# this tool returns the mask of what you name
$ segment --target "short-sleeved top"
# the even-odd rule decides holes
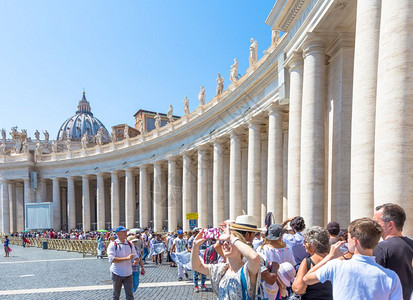
[[[190,248],[191,249],[193,245],[194,239],[195,239],[194,236],[191,236],[188,240],[188,248]]]
[[[283,241],[292,252],[294,256],[294,258],[297,264],[300,264],[303,259],[309,256],[307,254],[304,246],[303,245],[305,239],[301,232],[298,232],[294,234],[284,234],[283,237]]]
[[[7,237],[4,241],[4,246],[7,247],[8,247],[9,243],[9,239]]]
[[[177,237],[178,238],[175,238],[173,242],[175,245],[175,251],[179,253],[187,250],[186,246],[187,244],[187,240],[185,239],[181,239]]]
[[[355,254],[350,260],[340,260],[336,259],[330,261],[316,271],[316,276],[320,282],[324,282],[328,280],[332,282],[334,299],[381,299],[402,300],[402,289],[400,281],[396,273],[377,264],[374,256],[367,256]]]
[[[121,258],[126,257],[131,254],[135,255],[132,260],[132,261],[138,258],[136,251],[134,246],[129,244],[126,240],[122,244],[119,239],[116,239],[115,242],[111,242],[108,247],[108,259],[111,264],[110,269],[111,272],[119,276],[128,276],[132,275],[132,266],[131,261],[127,260],[119,262],[113,262],[115,257]],[[116,242],[116,247],[114,246]]]
[[[393,270],[398,275],[402,285],[404,299],[409,299],[413,292],[413,268],[412,264],[413,260],[413,240],[406,237],[395,237],[391,237],[379,243],[372,253],[376,258],[376,262],[383,267]]]
[[[248,262],[246,262],[243,267],[239,269],[236,273],[228,271],[229,265],[228,263],[223,263],[213,264],[209,265],[210,271],[211,282],[213,290],[217,296],[221,300],[236,300],[243,299],[242,294],[241,271],[245,272],[244,273],[247,284],[247,292],[253,300],[255,296],[255,290],[256,284],[253,284],[252,285],[247,266]]]

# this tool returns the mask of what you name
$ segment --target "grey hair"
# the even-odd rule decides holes
[[[306,239],[308,244],[313,246],[316,248],[316,252],[321,253],[328,253],[330,249],[329,239],[329,235],[328,231],[324,228],[319,226],[313,226],[305,230],[304,235]]]

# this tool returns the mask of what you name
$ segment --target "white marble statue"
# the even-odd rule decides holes
[[[280,31],[276,30],[272,30],[272,44],[277,44],[280,38]]]
[[[100,128],[97,132],[96,137],[95,135],[96,144],[100,146],[102,145],[102,134]]]
[[[145,132],[144,131],[143,120],[141,116],[139,119],[139,127],[138,129],[141,135]]]
[[[57,143],[56,140],[53,140],[52,143],[52,153],[57,153],[58,151]]]
[[[1,132],[2,140],[4,144],[6,140],[6,133],[5,129],[2,129]]]
[[[29,154],[29,149],[27,140],[26,139],[23,143],[23,153],[28,154]]]
[[[156,129],[160,129],[161,125],[161,118],[158,112],[155,117],[155,127]]]
[[[5,155],[6,151],[5,153],[6,145],[4,140],[0,146],[0,154]]]
[[[81,139],[81,146],[83,149],[87,149],[87,145],[89,138],[88,134],[89,133],[85,132]]]
[[[236,58],[234,58],[234,62],[232,66],[231,64],[230,75],[230,80],[233,84],[234,83],[238,80],[238,62]]]
[[[124,130],[124,139],[129,139],[130,135],[129,137],[129,132],[128,127],[129,126],[125,125]]]
[[[34,134],[37,141],[40,140],[40,133],[37,129]]]
[[[185,115],[189,115],[190,112],[189,107],[189,101],[186,95],[183,101],[184,105],[184,111]]]
[[[173,107],[170,103],[169,109],[167,113],[167,117],[168,117],[170,123],[174,121],[173,116]]]
[[[200,103],[200,107],[201,106],[205,105],[205,90],[203,86],[202,85],[200,91],[198,95],[198,99]]]
[[[40,142],[40,140],[38,140],[35,147],[35,155],[38,156],[42,153],[42,146]]]
[[[252,66],[257,60],[257,53],[258,45],[257,41],[252,38],[250,40],[251,44],[249,50],[250,50],[249,61],[249,65]]]
[[[49,134],[47,130],[46,129],[43,133],[44,135],[46,145],[47,144],[49,143]]]
[[[117,140],[116,136],[116,132],[117,131],[113,130],[111,132],[111,138],[112,142],[116,142]]]
[[[218,76],[216,80],[217,84],[216,92],[216,96],[218,96],[222,94],[224,87],[224,79],[219,73],[217,74]]]
[[[66,142],[66,149],[67,151],[71,151],[71,139],[69,138],[67,138],[65,144]]]

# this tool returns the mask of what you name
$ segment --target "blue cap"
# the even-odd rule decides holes
[[[128,231],[128,229],[122,226],[120,226],[115,229],[115,233],[117,233],[121,231]]]
[[[183,234],[183,230],[179,230],[178,229],[177,234]]]

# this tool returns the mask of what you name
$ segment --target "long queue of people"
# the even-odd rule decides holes
[[[389,203],[377,207],[373,218],[362,218],[352,221],[346,230],[340,230],[339,224],[332,222],[325,228],[314,226],[305,229],[305,220],[299,216],[285,220],[282,224],[267,224],[263,234],[257,225],[253,216],[244,215],[236,218],[235,222],[224,222],[220,227],[220,237],[214,247],[223,259],[221,264],[208,264],[203,262],[197,254],[201,246],[208,240],[205,236],[206,229],[201,230],[194,239],[191,258],[193,270],[210,277],[213,289],[219,299],[376,299],[411,299],[413,291],[413,241],[402,234],[403,226],[406,219],[405,211],[398,205]],[[290,230],[285,227],[290,224]]]

